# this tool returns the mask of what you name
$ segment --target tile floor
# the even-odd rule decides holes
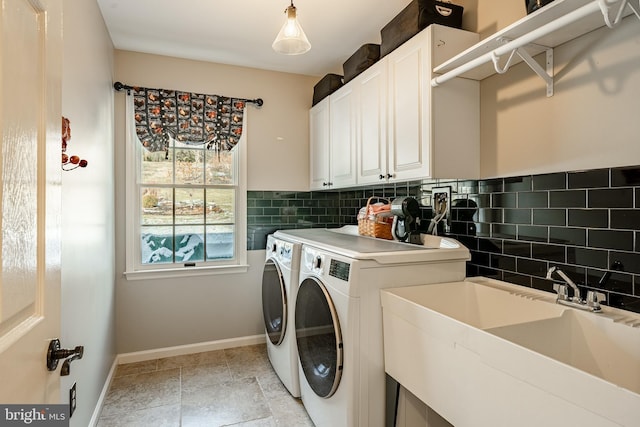
[[[136,427],[249,426],[253,427],[272,426],[301,427],[313,425],[299,399],[293,398],[279,380],[268,360],[266,346],[262,344],[127,364],[119,366],[105,400],[98,427]]]

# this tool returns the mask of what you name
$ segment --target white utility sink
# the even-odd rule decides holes
[[[456,427],[541,426],[640,426],[640,315],[605,307],[601,313],[587,312],[556,304],[552,294],[485,278],[475,278],[460,282],[381,290],[384,331],[385,370],[405,387]]]

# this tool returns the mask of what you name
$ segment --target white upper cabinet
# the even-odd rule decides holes
[[[439,25],[431,25],[359,75],[311,109],[311,189],[345,188],[349,186],[432,178],[478,178],[480,170],[479,139],[479,82],[460,78],[454,79],[445,86],[432,88],[429,82],[437,75],[432,72],[434,67],[476,43],[478,34]]]
[[[312,107],[310,111],[310,190],[341,188],[356,185],[356,133],[354,99],[354,89],[350,86],[344,86]]]
[[[456,79],[450,88],[441,87],[431,88],[430,81],[434,75],[432,71],[435,66],[477,42],[478,34],[439,25],[431,25],[387,56],[388,72],[388,173],[395,182],[426,178],[479,178],[479,85],[476,81]]]

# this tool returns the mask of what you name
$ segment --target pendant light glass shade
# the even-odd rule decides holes
[[[305,53],[310,50],[311,46],[305,34],[296,17],[296,9],[292,2],[290,6],[286,8],[287,19],[277,36],[272,45],[272,48],[279,53],[289,55],[296,55]]]

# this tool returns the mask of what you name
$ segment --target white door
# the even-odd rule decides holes
[[[0,19],[0,134],[3,140],[0,155],[0,220],[1,224],[0,247],[0,390],[1,403],[59,403],[59,370],[50,373],[46,367],[46,357],[49,341],[60,334],[60,284],[61,106],[62,5],[60,0],[1,0]]]

